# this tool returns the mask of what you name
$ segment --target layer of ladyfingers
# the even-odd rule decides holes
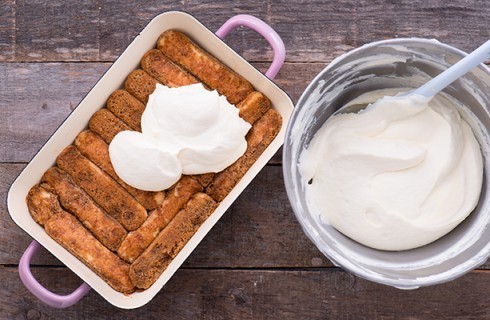
[[[188,176],[183,176],[171,189],[167,191],[167,196],[162,205],[152,212],[142,226],[128,234],[121,245],[118,251],[119,256],[128,262],[132,262],[148,247],[158,234],[173,218],[177,213],[188,201],[195,193],[202,191],[202,186],[194,179]]]
[[[141,205],[115,181],[92,162],[82,155],[75,146],[72,145],[65,148],[60,154],[57,159],[57,165],[71,176],[76,183],[88,194],[89,194],[96,203],[119,222],[128,230],[135,230],[146,220],[147,212],[145,208]]]
[[[138,258],[131,266],[130,271],[130,277],[134,285],[139,288],[145,289],[151,286],[163,272],[172,260],[194,234],[200,226],[215,209],[218,205],[214,200],[204,193],[197,193],[192,197],[181,211],[176,215],[151,244]]]
[[[129,265],[108,249],[103,245],[72,215],[65,211],[62,211],[52,216],[46,223],[45,228],[47,234],[87,265],[97,274],[116,290],[125,293],[130,293],[134,290],[134,286],[128,275]]]
[[[130,127],[133,131],[141,131],[141,117],[145,109],[145,105],[124,89],[120,89],[113,92],[108,99],[106,105],[108,110]]]
[[[182,33],[174,30],[168,30],[161,35],[157,42],[157,47],[166,56],[192,74],[211,89],[215,89],[221,94],[227,97],[230,103],[235,104],[245,99],[247,95],[254,91],[253,87],[246,79],[239,75],[196,44],[192,40]]]
[[[65,210],[71,213],[79,219],[94,235],[100,242],[112,251],[116,251],[124,237],[128,234],[122,225],[96,205],[92,198],[79,187],[68,174],[56,167],[52,167],[45,172],[41,180],[43,182],[42,186],[47,190],[57,195],[60,203]]]
[[[152,49],[145,54],[141,60],[142,69],[161,83],[169,87],[178,87],[198,83],[200,82],[194,77],[163,55],[161,51],[157,49]]]
[[[142,205],[148,210],[153,210],[163,203],[165,196],[164,191],[155,192],[145,191],[137,189],[125,183],[115,172],[110,160],[108,146],[100,136],[90,130],[84,130],[76,137],[74,144],[83,155],[103,170],[117,182],[137,200]]]
[[[89,128],[78,135],[73,145],[66,147],[57,158],[57,165],[46,172],[40,184],[31,188],[26,200],[33,219],[44,227],[48,234],[88,266],[117,291],[129,293],[137,289],[146,289],[154,283],[207,218],[239,181],[277,135],[282,125],[282,118],[271,106],[269,99],[254,89],[250,83],[197,45],[185,35],[175,30],[170,30],[163,33],[158,40],[156,49],[149,50],[141,59],[141,68],[130,73],[126,79],[123,89],[118,89],[110,95],[106,107],[94,113],[89,123]],[[171,87],[177,87],[202,82],[207,89],[215,89],[239,109],[239,116],[253,125],[246,137],[248,145],[245,154],[222,172],[188,176],[184,176],[173,186],[166,191],[154,192],[142,191],[128,185],[117,176],[110,159],[108,146],[118,133],[126,130],[141,131],[141,118],[148,98],[158,83]]]

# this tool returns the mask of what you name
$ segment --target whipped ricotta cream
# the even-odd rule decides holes
[[[369,247],[384,250],[404,250],[419,247],[434,241],[451,231],[468,216],[477,204],[482,186],[483,166],[480,147],[469,125],[463,120],[455,107],[449,101],[435,98],[430,101],[422,97],[385,97],[376,101],[381,94],[375,92],[366,94],[351,104],[377,101],[358,113],[340,113],[329,118],[316,133],[308,147],[301,152],[299,168],[305,187],[306,201],[310,211],[320,216],[322,220],[350,238]]]
[[[246,152],[247,144],[245,137],[251,125],[239,117],[239,110],[228,102],[224,96],[220,96],[216,91],[207,91],[202,84],[196,84],[175,88],[171,88],[158,84],[155,91],[151,94],[141,120],[142,132],[124,131],[116,135],[109,147],[110,158],[116,172],[126,183],[138,189],[150,191],[157,191],[166,189],[178,181],[182,174],[198,174],[221,171],[233,163]]]

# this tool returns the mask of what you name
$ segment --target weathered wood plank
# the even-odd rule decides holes
[[[351,49],[372,41],[398,37],[413,37],[436,38],[468,52],[489,37],[486,21],[490,13],[490,8],[484,0],[468,2],[464,0],[452,1],[450,5],[438,0],[393,2],[389,1],[365,1],[345,0],[341,2],[323,1],[249,1],[209,3],[194,0],[178,2],[146,1],[141,0],[128,3],[121,1],[96,2],[91,0],[79,1],[70,0],[59,3],[44,1],[17,1],[16,22],[8,20],[6,28],[11,29],[15,22],[16,39],[7,38],[7,46],[15,46],[15,56],[5,55],[0,61],[113,61],[153,17],[160,13],[172,10],[183,10],[193,15],[214,31],[230,17],[240,13],[250,13],[269,23],[282,36],[288,51],[287,60],[296,62],[315,61],[330,61],[335,57]],[[251,31],[239,30],[226,41],[247,59],[255,61],[271,61],[272,53],[265,41]]]
[[[80,60],[85,61],[99,59],[99,45],[100,31],[98,27],[99,17],[98,1],[92,0],[55,2],[51,1],[37,1],[21,0],[16,2],[16,23],[15,56],[17,61],[53,61]]]
[[[48,1],[38,1],[34,3],[21,2],[18,6],[16,51],[15,60],[23,61],[114,61],[152,18],[164,12],[175,10],[183,10],[195,15],[199,19],[209,28],[214,31],[234,14],[247,13],[259,16],[267,14],[267,4],[260,1],[247,2],[243,3],[223,2],[216,4],[204,4],[199,1],[184,1],[180,2],[168,1],[138,1],[140,3],[116,1],[105,1],[100,3],[93,1],[85,1],[81,2],[72,0],[58,4],[54,4]],[[243,40],[239,36],[243,31],[237,31],[238,35],[230,37],[229,44],[235,47],[243,47]],[[256,45],[266,46],[266,42],[256,36]],[[51,18],[58,18],[54,24],[48,22]],[[11,57],[3,61],[12,61]]]
[[[166,319],[383,319],[485,319],[490,317],[490,303],[487,295],[490,284],[490,273],[486,271],[473,272],[450,283],[411,291],[404,291],[372,283],[352,276],[336,268],[313,271],[216,270],[199,270],[180,269],[155,298],[142,308],[134,310],[123,310],[112,306],[96,293],[92,291],[75,306],[65,309],[56,309],[47,307],[25,289],[18,277],[17,268],[0,268],[0,293],[3,298],[0,310],[5,319],[105,319],[109,317],[116,319],[139,319],[144,311],[144,319],[160,319],[164,314]],[[80,280],[66,268],[37,268],[34,272],[42,284],[56,292],[66,293],[80,285]]]
[[[14,59],[15,49],[15,0],[5,0],[0,3],[0,61],[10,61]]]
[[[292,212],[283,185],[281,166],[268,166],[261,172],[212,230],[192,255],[186,263],[186,267],[219,267],[223,268],[250,267],[254,268],[267,267],[308,267],[331,266],[327,259],[319,252],[303,233]],[[2,201],[0,207],[0,264],[17,264],[22,253],[30,242],[31,238],[12,222],[6,207],[6,197],[9,186],[24,167],[22,164],[0,164],[0,194]],[[33,263],[47,265],[59,265],[61,264],[44,250]]]
[[[297,1],[293,2],[285,1],[275,2],[272,11],[272,20],[274,28],[283,36],[288,50],[288,61],[329,61],[345,52],[369,42],[391,38],[413,37],[434,38],[457,47],[463,50],[470,51],[488,39],[489,35],[485,20],[489,13],[490,9],[483,1],[468,2],[463,0],[453,2],[449,5],[442,1],[344,1],[340,2],[316,0],[318,1]]]
[[[109,65],[105,64],[67,64],[63,63],[43,64],[15,64],[5,63],[0,65],[0,111],[0,115],[2,123],[0,127],[0,151],[1,149],[0,162],[28,162],[102,75]]]
[[[28,162],[48,139],[55,130],[83,98],[111,64],[107,63],[0,63],[0,94],[0,118],[2,122],[0,129],[0,162]],[[290,94],[293,100],[297,100],[310,81],[325,65],[321,64],[286,64],[277,76],[277,83]],[[263,71],[267,70],[269,64],[259,62],[256,66]],[[274,159],[273,163],[281,163],[279,152]]]
[[[267,166],[236,201],[230,209],[214,227],[185,263],[183,267],[196,268],[292,268],[328,267],[333,266],[304,234],[291,209],[283,184],[281,166]],[[20,229],[10,218],[5,205],[7,189],[24,166],[20,164],[0,164],[0,194],[2,201],[0,207],[0,264],[17,264],[22,253],[32,239]],[[43,250],[32,263],[42,265],[60,265],[60,263],[47,252]],[[490,270],[490,260],[481,268]]]

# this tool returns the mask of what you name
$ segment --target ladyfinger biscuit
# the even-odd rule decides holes
[[[128,275],[129,265],[99,242],[76,218],[66,211],[61,211],[49,219],[45,225],[46,233],[90,268],[104,280],[114,289],[120,292],[129,293],[134,291],[134,287]]]
[[[58,201],[58,197],[41,186],[42,185],[37,184],[30,189],[26,198],[26,202],[30,213],[33,218],[36,222],[42,226],[56,213],[62,211],[62,209]]]
[[[97,134],[90,130],[85,130],[78,135],[74,143],[82,155],[83,155],[98,166],[115,180],[141,204],[148,210],[153,210],[162,203],[165,197],[164,192],[154,192],[139,190],[125,183],[116,173],[111,163],[108,146]]]
[[[204,188],[213,180],[215,173],[203,173],[205,174],[192,175],[192,177],[198,181]]]
[[[159,38],[157,42],[158,49],[171,60],[184,68],[196,77],[202,82],[212,89],[216,89],[219,93],[227,97],[228,101],[233,104],[236,104],[244,99],[254,90],[252,85],[244,78],[233,71],[207,52],[202,49],[186,36],[180,32],[174,30],[170,30],[163,33]]]
[[[112,141],[116,134],[122,131],[131,130],[131,128],[121,120],[115,116],[112,112],[107,109],[100,109],[92,116],[89,122],[89,128],[96,133],[108,144]]]
[[[155,89],[158,82],[155,78],[152,77],[143,70],[137,69],[130,73],[126,80],[124,85],[126,90],[140,101],[145,104],[147,103],[148,97]]]
[[[167,226],[136,261],[131,265],[129,274],[132,282],[136,287],[144,289],[149,288],[158,278],[163,272],[171,261],[179,252],[194,234],[211,213],[216,209],[217,203],[207,195],[203,193],[196,193],[189,201],[186,205],[170,222]]]
[[[141,60],[141,68],[161,83],[169,87],[178,87],[198,83],[200,82],[186,71],[165,57],[161,51],[157,49],[152,49],[145,54]]]
[[[270,109],[270,100],[264,95],[260,92],[254,91],[247,96],[244,100],[237,104],[237,108],[239,108],[239,116],[249,123],[253,125],[266,111]]]
[[[128,92],[125,90],[120,89],[113,92],[108,99],[106,105],[109,110],[120,119],[135,131],[141,131],[141,118],[143,113],[145,109],[145,105]]]
[[[167,196],[163,204],[151,213],[141,227],[129,233],[122,243],[118,250],[118,255],[125,260],[129,262],[133,262],[151,243],[157,236],[160,231],[164,228],[191,197],[195,193],[202,191],[201,185],[194,179],[189,176],[184,176],[167,192]]]
[[[64,209],[68,211],[78,218],[93,235],[104,245],[112,251],[116,251],[122,240],[127,234],[126,230],[114,219],[97,206],[94,202],[81,188],[77,186],[69,175],[57,167],[52,167],[44,173],[42,178],[43,186],[50,186],[45,188],[58,196],[59,201]]]
[[[74,145],[70,145],[61,152],[57,159],[57,166],[69,174],[73,179],[98,205],[119,222],[128,230],[136,230],[146,220],[147,214],[145,208],[141,205],[115,181],[92,162],[83,156]]]
[[[282,117],[273,109],[269,109],[252,127],[247,135],[247,149],[244,155],[226,169],[216,174],[213,180],[206,189],[206,193],[219,202],[223,200],[259,157],[280,131],[282,123]]]

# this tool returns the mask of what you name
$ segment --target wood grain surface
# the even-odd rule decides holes
[[[458,281],[412,291],[404,291],[387,287],[357,278],[336,268],[307,270],[281,270],[179,269],[158,295],[143,308],[129,311],[115,308],[92,291],[74,307],[61,310],[48,307],[31,295],[19,281],[16,268],[0,268],[0,293],[3,297],[2,306],[3,315],[8,314],[10,319],[193,319],[347,319],[487,319],[490,312],[487,295],[483,294],[490,285],[490,271],[474,271]],[[58,292],[67,293],[80,285],[80,280],[65,268],[35,268],[33,272],[40,282]],[[461,287],[472,287],[467,291],[461,291]]]
[[[484,0],[377,1],[205,1],[191,0],[173,1],[139,0],[135,1],[71,0],[66,1],[30,0],[3,0],[0,4],[0,155],[0,293],[0,319],[161,319],[446,319],[490,319],[490,262],[476,270],[449,283],[411,291],[403,291],[366,281],[334,267],[304,235],[290,207],[283,184],[280,151],[233,205],[159,294],[147,306],[129,312],[113,307],[93,291],[76,305],[62,311],[47,307],[25,289],[18,277],[18,260],[32,239],[11,220],[6,204],[7,192],[14,179],[114,61],[152,18],[165,11],[182,10],[192,14],[214,32],[231,16],[244,13],[257,16],[272,26],[284,40],[287,51],[286,62],[274,81],[296,102],[310,81],[334,58],[354,48],[373,41],[397,37],[435,38],[466,51],[471,51],[490,37],[488,22],[490,3]],[[62,295],[70,292],[82,282],[46,251],[42,250],[33,260],[33,272],[43,285]],[[225,41],[263,73],[268,68],[273,54],[267,42],[248,29],[238,28]]]

